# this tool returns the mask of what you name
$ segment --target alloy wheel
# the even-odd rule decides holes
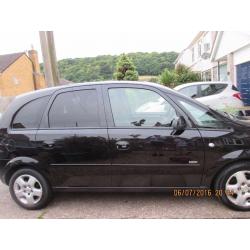
[[[245,207],[250,207],[250,171],[238,171],[229,177],[227,181],[225,186],[226,194],[227,198],[234,204],[238,206]]]
[[[17,199],[22,203],[26,205],[33,205],[37,203],[41,200],[43,192],[42,186],[38,179],[33,176],[29,175],[21,175],[15,180],[14,185],[14,192]]]

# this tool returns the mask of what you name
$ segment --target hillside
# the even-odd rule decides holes
[[[66,59],[60,60],[58,63],[60,75],[61,77],[74,82],[80,82],[96,80],[108,80],[113,78],[113,72],[114,72],[118,56],[103,55],[101,56],[84,58]],[[165,68],[172,69],[174,66],[174,62],[178,55],[178,53],[174,52],[166,52],[160,53],[154,52],[150,53],[138,52],[136,53],[129,53],[128,55],[133,61],[135,65],[140,76],[146,76],[144,75],[154,76],[158,76]]]

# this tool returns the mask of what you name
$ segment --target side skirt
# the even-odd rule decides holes
[[[152,187],[53,187],[53,191],[56,192],[170,192],[176,189],[177,190],[190,190],[207,189],[207,187],[201,187],[203,186],[199,187]]]

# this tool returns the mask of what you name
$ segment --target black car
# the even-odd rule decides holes
[[[223,203],[234,209],[250,211],[250,126],[219,113],[205,106],[166,87],[156,84],[137,82],[118,82],[100,82],[69,85],[46,89],[19,96],[12,102],[3,116],[0,123],[0,175],[2,182],[8,185],[13,199],[21,206],[27,209],[39,209],[43,207],[50,201],[53,191],[65,190],[76,191],[162,191],[173,190],[180,195],[188,191],[195,193],[195,190],[208,190],[205,194],[210,194],[209,190],[215,191]]]

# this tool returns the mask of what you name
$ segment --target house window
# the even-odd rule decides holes
[[[192,53],[192,62],[196,61],[195,60],[195,56],[194,51],[195,53],[194,48],[194,46],[191,51]]]
[[[204,51],[207,52],[210,50],[210,44],[209,43],[205,43],[204,46]]]
[[[212,70],[212,80],[214,81],[218,81],[219,80],[218,77],[218,67],[216,66],[217,67],[213,67]]]
[[[222,64],[220,65],[219,66],[219,81],[226,81],[228,80],[227,69],[227,64]]]
[[[201,40],[198,44],[198,56],[201,57],[201,48],[202,44],[201,46]]]
[[[211,81],[212,80],[211,77],[211,70],[207,70],[207,71],[202,72],[202,80],[205,81]]]

